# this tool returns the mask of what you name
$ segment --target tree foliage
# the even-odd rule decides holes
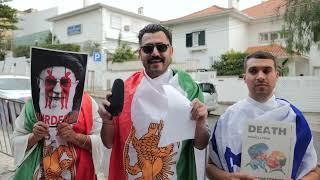
[[[122,62],[136,59],[136,55],[135,53],[129,45],[125,43],[123,43],[114,51],[116,52],[112,55],[111,60],[112,58],[112,62]]]
[[[303,54],[309,52],[312,44],[314,42],[319,44],[320,38],[320,0],[286,0],[286,10],[284,15],[285,27],[285,31],[288,35],[287,40],[287,48],[290,53],[297,52]]]
[[[212,67],[217,71],[217,75],[219,76],[228,75],[234,75],[241,76],[243,73],[243,63],[245,58],[248,54],[247,53],[239,52],[238,52],[231,50],[221,55],[219,61],[215,61]]]
[[[95,42],[91,40],[87,40],[89,41],[85,41],[83,45],[82,50],[83,51],[87,53],[91,56],[93,55],[93,52],[98,51],[100,51],[101,45],[100,43]]]
[[[16,13],[16,9],[14,9],[3,3],[10,1],[8,0],[0,0],[0,61],[3,61],[5,58],[6,52],[8,45],[8,43],[9,41],[5,39],[7,29],[8,30],[13,30],[18,28],[14,24],[18,22],[18,19]]]
[[[18,22],[17,13],[16,15],[17,10],[8,6],[3,3],[8,1],[6,1],[0,0],[0,29],[1,31],[6,30],[17,29],[16,25],[14,24]]]

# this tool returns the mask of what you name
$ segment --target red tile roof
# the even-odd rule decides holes
[[[163,23],[167,23],[179,21],[187,20],[199,17],[204,17],[206,16],[220,13],[233,8],[225,8],[214,5],[215,6],[212,6],[207,8],[193,13],[179,18],[173,19],[167,21],[163,21]]]
[[[267,0],[267,1],[241,11],[243,13],[251,17],[256,18],[262,18],[282,14],[285,12],[285,8],[286,0]],[[203,17],[207,16],[221,13],[225,11],[233,9],[234,8],[225,8],[214,5],[205,9],[201,10],[185,16],[179,18],[173,19],[166,21],[162,21],[162,23],[167,23],[178,22],[186,20],[193,19],[199,17]]]
[[[272,45],[268,45],[258,46],[250,47],[245,51],[250,54],[255,52],[258,51],[265,51],[271,53],[273,56],[278,57],[287,57],[288,55],[287,50],[283,47],[281,45],[275,44],[270,44]]]
[[[286,1],[287,0],[269,0],[255,6],[248,8],[242,11],[244,13],[248,15],[249,16],[256,18],[260,18],[264,17],[273,16],[281,14],[283,14],[285,11],[286,5],[285,7]]]

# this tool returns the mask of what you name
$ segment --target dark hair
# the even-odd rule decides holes
[[[37,59],[37,63],[38,62],[35,66],[31,66],[31,72],[35,73],[34,74],[34,77],[39,77],[42,71],[48,68],[53,66],[58,67],[65,67],[69,69],[74,73],[75,77],[79,82],[78,84],[80,84],[85,81],[86,60],[82,54],[78,54],[67,52],[45,52],[50,50],[32,48],[32,59]],[[72,110],[74,110],[81,107],[80,106],[82,93],[78,93],[84,88],[78,85],[75,90],[75,94],[73,100],[73,105]],[[31,82],[34,86],[35,93],[40,91],[40,89],[38,85],[38,79],[34,78],[30,80],[32,81]],[[35,110],[40,113],[40,108],[38,103],[34,103]],[[32,96],[34,102],[39,102],[39,96]],[[42,59],[46,59],[45,63],[39,63]]]
[[[154,33],[162,31],[166,36],[170,43],[171,46],[172,44],[172,33],[165,27],[159,24],[149,24],[144,27],[144,28],[140,30],[138,36],[140,46],[141,44],[142,38],[145,33]]]
[[[246,72],[247,62],[248,60],[252,58],[259,59],[271,59],[274,63],[274,67],[276,71],[277,69],[277,65],[275,57],[270,53],[265,51],[257,51],[253,53],[248,55],[245,59],[244,62],[244,72]]]

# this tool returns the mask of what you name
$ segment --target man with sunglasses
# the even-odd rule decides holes
[[[99,113],[103,120],[103,126],[101,132],[101,137],[103,142],[107,148],[112,148],[110,163],[109,176],[109,180],[140,179],[176,179],[193,180],[197,179],[195,161],[194,146],[198,149],[203,149],[207,146],[209,138],[209,132],[207,126],[207,109],[203,103],[203,96],[199,87],[186,72],[170,69],[169,66],[172,61],[172,56],[173,52],[171,32],[164,27],[158,24],[149,24],[140,31],[138,36],[140,45],[139,56],[145,69],[135,73],[125,81],[125,86],[124,105],[122,113],[115,118],[103,107],[111,105],[106,99],[99,108]],[[173,97],[168,97],[164,89],[164,85],[168,85],[174,88],[180,96],[185,96],[191,101],[190,110],[191,108],[190,116],[195,122],[196,126],[194,135],[195,139],[175,142],[163,147],[158,146],[162,131],[166,125],[165,120],[165,115],[168,111],[168,99]]]
[[[13,150],[17,167],[14,179],[96,179],[96,175],[99,171],[103,148],[99,134],[101,127],[101,119],[97,113],[98,105],[87,93],[83,93],[83,89],[86,67],[86,55],[69,52],[64,52],[52,51],[45,49],[32,48],[32,68],[32,98],[25,105],[20,115],[15,122],[15,128],[13,136]]]

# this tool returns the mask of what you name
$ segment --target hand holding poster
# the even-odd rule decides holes
[[[37,119],[43,121],[51,127],[55,127],[59,122],[76,123],[78,118],[79,114],[84,86],[87,60],[87,54],[82,54],[71,52],[53,50],[36,48],[31,48],[31,67],[32,95],[33,103]]]

